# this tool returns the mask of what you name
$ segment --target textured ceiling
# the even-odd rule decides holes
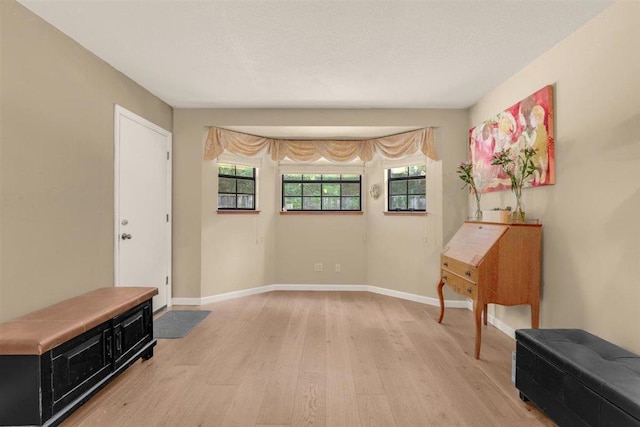
[[[611,0],[590,0],[402,1],[392,0],[370,1],[284,0],[208,1],[18,0],[24,5],[104,60],[174,107],[337,108],[466,108],[603,10]]]

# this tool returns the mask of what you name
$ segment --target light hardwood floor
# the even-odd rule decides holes
[[[481,360],[473,358],[474,330],[471,310],[447,309],[442,325],[437,323],[439,308],[365,292],[272,292],[213,304],[200,307],[213,312],[185,338],[177,340],[159,340],[152,360],[136,363],[66,420],[62,426],[332,426],[553,426],[551,422],[533,406],[522,402],[510,379],[513,341],[492,326],[483,327]]]

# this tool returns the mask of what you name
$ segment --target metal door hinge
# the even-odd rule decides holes
[[[166,214],[166,221],[169,222],[169,214]]]
[[[171,152],[167,151],[167,160],[171,159],[170,158],[170,153]]]
[[[166,283],[164,284],[168,285],[168,276],[166,276]]]

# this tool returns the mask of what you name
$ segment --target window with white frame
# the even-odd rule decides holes
[[[388,211],[401,212],[426,212],[426,164],[418,164],[409,166],[395,167],[386,169]]]
[[[223,163],[218,163],[218,210],[256,210],[256,180],[257,170],[255,167]]]

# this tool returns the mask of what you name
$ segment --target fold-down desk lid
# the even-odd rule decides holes
[[[477,267],[484,257],[506,231],[510,228],[506,225],[479,223],[464,223],[461,227],[443,249],[442,254],[462,262],[469,265]]]

